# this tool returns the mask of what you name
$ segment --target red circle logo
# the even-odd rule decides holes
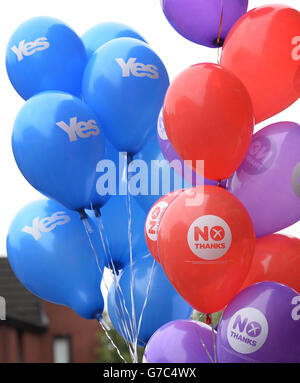
[[[157,219],[159,217],[161,210],[159,206],[157,207],[156,207],[152,213],[151,217],[153,218],[151,219]]]
[[[224,239],[225,235],[225,231],[223,227],[219,226],[215,226],[211,229],[210,234],[211,238],[215,241],[222,241]]]

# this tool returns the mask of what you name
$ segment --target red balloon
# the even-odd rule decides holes
[[[230,32],[225,41],[222,53],[221,64],[236,74],[245,85],[252,100],[256,124],[280,112],[285,109],[300,97],[300,13],[296,10],[285,6],[275,5],[268,5],[251,10],[239,19]]]
[[[167,209],[161,221],[158,239],[158,246],[161,263],[169,280],[178,292],[192,307],[201,312],[211,313],[221,310],[231,301],[241,288],[249,270],[255,246],[255,237],[253,225],[247,211],[234,195],[224,189],[213,186],[199,186],[188,190],[178,196]]]
[[[273,281],[287,285],[294,289],[300,293],[300,276],[299,272],[300,268],[300,240],[296,238],[292,238],[284,235],[277,234],[273,234],[257,239],[255,251],[251,267],[243,287],[243,289],[255,283],[266,281]]]
[[[181,159],[193,161],[193,169],[206,178],[213,180],[228,179],[240,165],[248,150],[253,133],[254,121],[252,106],[247,90],[237,77],[219,65],[205,63],[190,67],[179,75],[170,86],[166,94],[163,112],[164,122],[168,137]],[[204,160],[204,169],[197,169],[196,160]]]
[[[160,263],[157,245],[158,233],[160,225],[161,220],[165,212],[168,207],[172,202],[183,190],[178,190],[173,192],[169,193],[158,200],[152,207],[147,216],[145,223],[145,236],[147,245],[150,252],[157,262]]]

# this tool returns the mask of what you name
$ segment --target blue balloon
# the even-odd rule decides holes
[[[103,236],[104,239],[109,248],[109,253],[106,257],[106,266],[117,271],[122,269],[130,263],[130,251],[128,233],[129,211],[128,209],[127,196],[119,195],[111,196],[111,198],[101,210],[101,218],[96,218],[92,212],[88,212],[88,214],[100,228],[104,231]],[[144,227],[146,219],[146,215],[144,211],[135,200],[134,197],[130,196],[131,212],[131,221],[132,258],[135,259],[148,250],[144,234]]]
[[[169,166],[169,162],[164,157],[159,144],[156,134],[151,137],[141,151],[134,156],[134,160],[141,160],[145,162],[148,168],[147,193],[137,195],[134,197],[147,214],[153,205],[164,195],[175,190],[184,189],[193,187],[190,183],[181,177],[177,173],[173,168]]]
[[[96,188],[98,194],[107,193],[108,195],[98,198],[109,198],[109,200],[100,210],[96,208],[94,212],[87,210],[87,214],[94,220],[99,229],[103,231],[103,239],[105,240],[107,249],[107,259],[106,266],[116,270],[123,269],[130,261],[130,250],[128,234],[128,229],[130,217],[129,208],[129,199],[130,197],[131,223],[132,257],[135,258],[140,254],[148,251],[144,234],[144,227],[146,219],[146,215],[144,211],[137,202],[134,196],[127,193],[128,189],[127,182],[127,159],[123,153],[119,153],[107,139],[106,141],[107,155],[103,161],[99,162],[97,167],[98,177]],[[97,216],[101,214],[100,218]]]
[[[84,208],[90,208],[91,204],[97,205],[99,201],[95,195],[95,186],[97,177],[96,168],[98,161],[102,159],[105,153],[104,135],[99,121],[90,108],[79,99],[69,94],[58,92],[44,92],[29,99],[20,111],[15,121],[12,138],[12,143],[14,155],[19,168],[26,179],[38,190],[45,195],[56,200],[70,209],[77,210]]]
[[[7,255],[13,271],[22,284],[34,294],[45,300],[55,303],[69,306],[81,316],[88,319],[101,318],[104,303],[100,288],[102,275],[98,268],[95,255],[91,248],[87,234],[78,214],[65,208],[54,201],[44,199],[33,202],[22,209],[14,219],[10,226],[7,238]],[[100,269],[104,270],[104,259],[102,247],[97,230],[92,221],[88,219],[87,224],[90,231],[90,237],[97,254]]]
[[[168,74],[161,60],[146,43],[132,38],[118,38],[107,43],[93,55],[89,61],[84,74],[83,83],[83,96],[88,105],[101,116],[101,120],[105,134],[110,141],[119,151],[133,154],[138,152],[143,146],[152,132],[153,127],[156,123],[169,83]]]
[[[9,41],[6,53],[6,64],[8,75],[12,84],[21,97],[26,100],[34,95],[43,91],[52,90],[64,91],[77,96],[81,95],[81,86],[83,73],[87,62],[87,54],[84,46],[78,35],[68,26],[59,20],[48,17],[36,17],[25,22],[16,29]]]
[[[133,320],[131,298],[131,266],[127,265],[120,278],[119,283],[122,293],[112,284],[109,291],[108,298],[108,313],[113,325],[120,335],[129,341],[132,341],[136,335],[148,288],[150,282],[149,294],[146,306],[144,311],[138,336],[138,344],[144,347],[155,331],[165,324],[171,321],[181,319],[188,319],[191,315],[193,310],[175,290],[167,278],[161,266],[153,259],[151,254],[137,259],[133,265],[134,282],[133,287],[134,307],[136,322],[136,326]],[[129,317],[124,307],[124,301],[129,315]],[[129,333],[125,331],[127,326]]]
[[[97,177],[96,177],[92,195],[91,196],[91,200],[93,202],[91,207],[100,207],[106,204],[112,194],[111,193],[107,186],[108,179],[105,179],[105,182],[99,182],[99,179],[106,173],[108,177],[110,176],[106,172],[109,163],[113,164],[116,170],[116,175],[113,179],[109,179],[109,181],[114,182],[116,190],[118,190],[119,184],[119,179],[117,175],[119,171],[119,153],[111,143],[105,138],[105,153],[102,159],[98,162],[95,170],[97,173]]]
[[[114,39],[119,38],[125,37],[134,38],[142,41],[146,43],[144,39],[140,34],[130,27],[126,25],[121,23],[111,22],[106,22],[97,25],[91,28],[82,36],[82,40],[85,46],[89,59],[96,50],[106,43]]]

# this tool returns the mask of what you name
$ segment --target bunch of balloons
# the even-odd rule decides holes
[[[145,346],[144,362],[188,362],[192,363],[229,362],[300,362],[300,279],[297,273],[300,263],[300,240],[274,233],[298,221],[300,217],[300,126],[292,122],[280,122],[267,126],[253,135],[255,125],[280,112],[297,100],[300,94],[300,13],[292,8],[277,5],[263,6],[247,12],[248,0],[162,0],[164,15],[177,32],[193,42],[222,51],[220,62],[193,65],[177,76],[170,84],[165,65],[141,35],[128,26],[117,23],[103,23],[92,28],[80,38],[69,26],[54,18],[38,17],[25,22],[13,33],[7,48],[7,71],[14,88],[26,101],[16,118],[12,135],[12,147],[18,167],[29,183],[47,198],[30,204],[20,211],[12,223],[7,238],[8,258],[17,277],[32,293],[52,302],[69,306],[86,319],[98,319],[107,332],[102,316],[104,305],[100,284],[108,289],[107,306],[112,324],[128,345],[133,362],[137,361],[137,346]],[[190,319],[193,308],[206,316],[206,324]],[[210,314],[223,311],[216,332]],[[105,277],[107,268],[112,272],[112,284]]]
[[[300,12],[284,6],[264,6],[247,12],[248,1],[173,1],[163,0],[162,6],[168,21],[181,35],[194,42],[213,48],[223,46],[220,64],[200,63],[185,70],[174,79],[167,91],[158,125],[158,139],[163,153],[170,163],[176,162],[178,168],[189,168],[188,179],[196,187],[167,194],[154,204],[148,214],[145,226],[147,245],[153,256],[163,267],[168,278],[175,288],[194,309],[207,314],[208,324],[210,320],[209,314],[220,310],[224,312],[218,327],[215,344],[207,326],[189,321],[175,321],[161,327],[148,342],[145,353],[145,362],[300,362],[298,341],[294,338],[300,335],[300,277],[298,271],[300,260],[299,239],[272,234],[298,221],[300,217],[299,198],[300,157],[299,152],[300,126],[292,122],[280,122],[267,126],[253,135],[254,125],[284,110],[300,97]]]
[[[138,343],[144,345],[160,326],[172,320],[189,318],[193,309],[175,290],[167,278],[161,266],[155,263],[149,253],[144,236],[144,226],[148,207],[164,194],[162,189],[154,196],[146,194],[134,197],[129,194],[129,165],[134,156],[145,158],[144,162],[158,159],[162,163],[163,156],[156,138],[156,124],[169,83],[168,74],[161,60],[141,36],[130,27],[117,23],[102,23],[88,30],[81,38],[65,23],[49,17],[37,17],[24,22],[13,34],[8,44],[6,64],[9,77],[14,88],[26,102],[16,117],[12,135],[12,148],[18,167],[29,183],[47,198],[29,204],[19,212],[11,224],[7,238],[7,255],[13,270],[25,287],[43,299],[70,307],[84,318],[102,320],[104,305],[101,284],[108,288],[108,311],[114,326],[124,337],[131,347]],[[107,276],[106,267],[112,271],[113,284]],[[163,167],[171,171],[166,160]],[[157,317],[153,321],[153,311]],[[146,300],[147,308],[143,309]]]
[[[300,316],[300,298],[299,293],[287,286],[274,282],[261,282],[245,289],[230,302],[224,311],[220,320],[217,333],[213,332],[208,325],[188,320],[184,321],[180,320],[171,322],[163,326],[152,336],[145,349],[144,362],[153,363],[256,363],[300,363],[300,347],[299,342],[300,328],[299,324]]]

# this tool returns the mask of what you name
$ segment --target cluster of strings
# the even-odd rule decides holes
[[[130,260],[130,300],[131,310],[128,309],[120,283],[120,273],[116,270],[110,249],[101,214],[96,214],[98,223],[98,229],[104,253],[106,264],[110,266],[110,275],[106,273],[104,269],[100,266],[99,258],[91,237],[91,228],[87,219],[82,220],[89,242],[91,248],[95,257],[98,269],[101,274],[104,287],[108,292],[112,284],[116,298],[114,307],[115,315],[118,317],[121,324],[118,329],[128,348],[132,363],[138,363],[138,338],[145,309],[147,305],[153,275],[155,267],[155,259],[153,262],[147,287],[144,302],[140,316],[137,318],[135,311],[134,292],[134,282],[133,257],[132,234],[132,211],[130,194],[128,188],[128,175],[127,177],[127,187],[126,202],[128,214],[128,237]],[[128,362],[122,354],[110,335],[109,334],[110,328],[102,318],[99,322],[105,334],[123,362]],[[101,283],[99,287],[101,291]]]

